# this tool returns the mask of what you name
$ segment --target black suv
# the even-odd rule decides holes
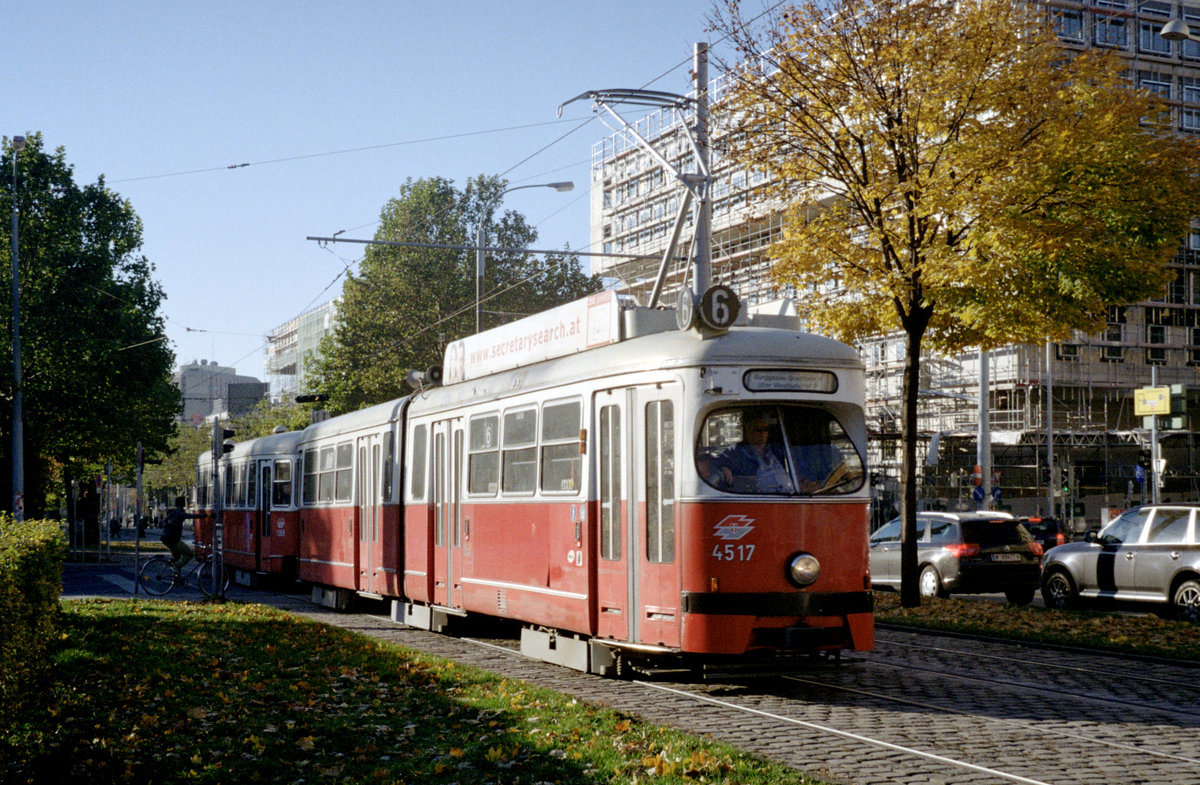
[[[922,597],[944,597],[952,593],[980,593],[1003,592],[1010,603],[1025,605],[1031,602],[1039,586],[1039,567],[1044,548],[1024,524],[1007,513],[997,512],[966,512],[960,513],[922,512],[917,515],[919,588]],[[900,587],[900,541],[901,521],[898,517],[869,536],[872,586],[896,589]]]
[[[1024,517],[1019,519],[1021,523],[1042,546],[1043,550],[1047,551],[1056,546],[1065,544],[1067,540],[1058,520],[1052,517]]]

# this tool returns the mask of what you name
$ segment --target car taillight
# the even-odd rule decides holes
[[[1030,545],[1031,552],[1036,556],[1041,556],[1044,552],[1044,548],[1040,543],[1036,542],[1031,542]]]
[[[1056,545],[1060,545],[1065,544],[1066,540],[1064,535],[1062,532],[1058,532],[1055,539]]]
[[[976,555],[980,552],[980,545],[972,543],[962,543],[960,544],[952,544],[944,546],[950,553],[959,558]]]

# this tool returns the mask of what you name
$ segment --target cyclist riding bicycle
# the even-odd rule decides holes
[[[167,511],[160,541],[167,545],[173,556],[172,562],[177,571],[181,570],[195,556],[193,548],[182,539],[184,519],[197,519],[205,516],[201,513],[187,513],[184,509],[185,499],[182,495],[175,498],[175,506]]]

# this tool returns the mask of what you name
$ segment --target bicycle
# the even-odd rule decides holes
[[[197,553],[191,565],[186,567],[182,571],[176,568],[172,557],[163,555],[155,556],[148,559],[139,570],[138,579],[139,584],[149,595],[160,596],[167,594],[177,586],[185,586],[190,578],[206,597],[213,597],[213,569],[211,555]],[[229,571],[224,569],[222,593],[228,588],[230,581]]]

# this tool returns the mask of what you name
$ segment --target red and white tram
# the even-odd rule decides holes
[[[224,565],[242,585],[256,585],[264,579],[295,580],[297,576],[297,555],[299,551],[299,501],[295,492],[301,431],[276,433],[236,444],[219,462],[219,484],[222,508]],[[218,501],[211,493],[212,457],[209,451],[199,458],[196,507],[211,514],[197,521],[197,541],[212,545],[212,514]]]
[[[355,593],[392,599],[394,620],[441,631],[457,617],[479,614],[522,623],[522,650],[531,656],[591,672],[610,673],[624,662],[660,658],[722,660],[777,654],[869,649],[874,645],[867,549],[869,491],[866,477],[863,366],[854,348],[811,334],[750,324],[723,331],[675,330],[672,311],[621,308],[614,293],[605,293],[453,343],[447,350],[444,381],[403,399],[312,425],[299,438],[304,483],[300,507],[299,571],[320,601],[341,606]]]
[[[299,577],[314,585],[314,600],[330,605],[344,608],[353,592],[376,597],[399,597],[402,545],[399,507],[395,487],[401,464],[396,451],[396,436],[408,399],[402,399],[315,423],[304,430],[299,445],[302,457]]]

